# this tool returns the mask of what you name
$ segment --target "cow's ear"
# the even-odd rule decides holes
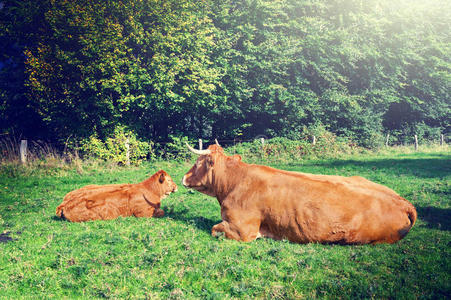
[[[162,183],[164,182],[165,178],[165,174],[163,173],[161,173],[159,177],[159,182]]]
[[[240,155],[236,154],[237,155],[233,155],[233,159],[236,161],[241,161],[242,159],[242,157]]]

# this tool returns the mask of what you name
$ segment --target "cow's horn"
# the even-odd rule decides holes
[[[199,150],[195,149],[192,147],[186,142],[185,141],[186,145],[190,151],[194,153],[200,155],[204,155],[212,153],[210,152],[212,151],[208,149],[204,150]]]
[[[220,145],[217,139],[215,137],[215,142],[217,146],[221,146]]]

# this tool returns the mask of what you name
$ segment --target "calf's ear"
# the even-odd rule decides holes
[[[162,183],[164,182],[165,178],[165,174],[163,173],[161,173],[159,177],[159,182]]]

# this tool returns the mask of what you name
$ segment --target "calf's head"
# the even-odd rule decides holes
[[[177,186],[168,173],[163,170],[160,170],[155,174],[157,178],[159,184],[162,191],[162,194],[166,196],[173,192],[177,192]]]

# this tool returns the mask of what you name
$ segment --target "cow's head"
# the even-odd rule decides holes
[[[198,191],[213,197],[217,196],[215,186],[218,182],[218,177],[223,177],[228,161],[233,160],[237,161],[242,159],[238,154],[231,157],[226,156],[222,147],[217,142],[216,145],[211,145],[205,150],[196,150],[187,144],[188,149],[199,156],[194,166],[187,172],[183,178],[182,183],[185,187],[194,189]]]

